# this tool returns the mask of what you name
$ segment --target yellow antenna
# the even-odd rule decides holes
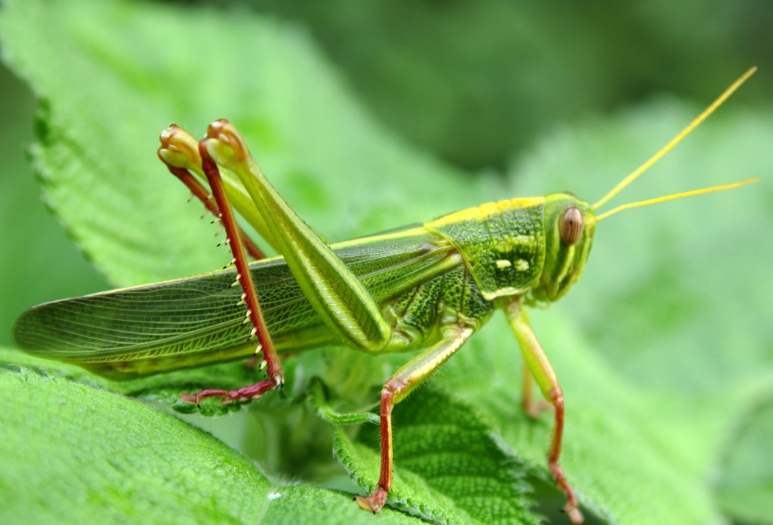
[[[650,159],[624,179],[599,201],[591,207],[594,211],[603,205],[629,184],[653,165],[700,124],[710,115],[757,70],[755,66],[748,70],[728,88],[706,109],[682,131]],[[725,189],[756,181],[752,179],[744,182],[678,194],[623,206],[597,217],[597,221],[627,207],[633,207],[696,194]]]
[[[739,182],[680,193],[662,197],[626,204],[620,206],[595,217],[593,222],[598,222],[622,210],[656,203],[674,199],[716,191],[720,191],[737,187],[752,183],[758,182],[760,178],[753,178]]]

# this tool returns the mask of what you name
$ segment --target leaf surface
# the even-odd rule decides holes
[[[247,524],[284,522],[291,516],[300,521],[335,524],[355,523],[361,514],[349,504],[349,498],[337,492],[302,486],[278,486],[268,481],[250,460],[210,435],[170,415],[128,398],[96,389],[55,376],[44,376],[28,369],[7,370],[0,370],[0,391],[2,397],[0,453],[4,459],[0,475],[0,520],[4,523],[198,523]],[[417,523],[414,519],[386,510],[383,523],[400,524]]]

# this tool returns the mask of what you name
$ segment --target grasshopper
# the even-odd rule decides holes
[[[548,467],[559,489],[567,495],[566,514],[575,525],[583,521],[577,497],[559,464],[564,424],[564,397],[554,369],[531,328],[524,306],[547,305],[563,297],[580,278],[590,252],[597,223],[624,209],[745,185],[755,179],[626,204],[597,215],[597,210],[663,156],[714,111],[756,70],[751,68],[658,153],[592,205],[567,192],[538,197],[503,200],[459,211],[425,223],[328,246],[289,206],[261,172],[236,128],[225,120],[213,121],[201,142],[174,124],[162,133],[158,156],[222,222],[233,254],[232,269],[43,304],[26,311],[13,326],[17,347],[39,357],[75,363],[107,377],[118,379],[261,355],[267,378],[237,391],[210,389],[180,396],[183,401],[197,404],[205,397],[221,397],[223,402],[245,402],[282,387],[284,376],[279,354],[327,345],[344,345],[372,354],[423,350],[384,383],[380,400],[381,470],[377,488],[370,496],[356,498],[362,507],[375,513],[383,508],[392,483],[393,452],[391,410],[462,347],[496,310],[503,310],[524,356],[523,408],[534,417],[540,405],[531,399],[531,385],[534,380],[554,412],[552,437],[547,455]],[[236,224],[231,204],[280,255],[267,260]],[[244,248],[259,261],[248,264]],[[208,182],[212,195],[192,174]]]

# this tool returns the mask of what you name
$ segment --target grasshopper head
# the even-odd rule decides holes
[[[587,203],[580,200],[571,193],[549,194],[545,199],[545,260],[539,284],[531,292],[531,297],[535,302],[549,303],[562,297],[580,277],[591,249],[595,227],[595,215],[591,206]]]

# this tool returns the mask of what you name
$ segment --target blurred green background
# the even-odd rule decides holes
[[[354,3],[340,0],[314,3],[295,1],[242,1],[246,8],[297,23],[309,31],[373,115],[410,143],[414,143],[459,166],[496,176],[544,133],[564,124],[608,114],[665,93],[704,104],[749,66],[758,64],[760,71],[744,89],[744,104],[770,104],[773,76],[773,3],[764,0],[671,2],[658,0],[630,3],[599,1],[576,3],[389,1]],[[41,203],[24,151],[31,141],[35,104],[33,93],[4,67],[0,65],[1,150],[4,166],[0,184],[0,215],[4,229],[0,265],[0,344],[9,343],[11,322],[25,308],[40,302],[102,290],[108,284],[82,257]],[[184,2],[233,6],[235,1]]]

